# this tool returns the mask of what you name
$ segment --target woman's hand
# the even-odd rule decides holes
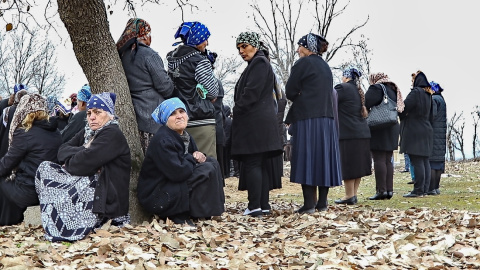
[[[198,151],[197,151],[193,153],[193,156],[198,163],[202,163],[206,161],[206,156],[202,153]]]

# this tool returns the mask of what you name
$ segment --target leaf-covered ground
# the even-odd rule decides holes
[[[73,243],[51,243],[44,240],[42,227],[24,225],[0,227],[0,269],[34,269],[39,268],[62,269],[480,269],[480,243],[479,166],[475,163],[449,164],[447,172],[451,177],[442,178],[442,195],[407,200],[400,195],[412,188],[408,184],[408,174],[395,173],[395,196],[389,201],[368,201],[367,197],[373,195],[374,185],[373,177],[366,177],[361,186],[358,206],[336,206],[331,204],[328,211],[309,215],[301,215],[293,213],[301,204],[300,186],[288,183],[288,178],[284,178],[284,188],[272,192],[273,215],[260,218],[249,218],[241,215],[246,206],[246,192],[236,191],[236,178],[230,178],[226,180],[227,210],[221,217],[196,222],[196,227],[176,225],[169,221],[155,220],[140,226],[120,228],[107,225],[91,234],[86,239]],[[342,196],[343,187],[331,189],[329,201]],[[456,197],[461,204],[454,203]]]

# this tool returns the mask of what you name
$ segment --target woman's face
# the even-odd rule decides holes
[[[258,50],[258,49],[247,43],[239,43],[237,46],[237,48],[241,57],[242,57],[244,61],[250,61],[254,56]]]
[[[202,52],[205,52],[206,48],[208,44],[208,40],[205,40],[205,41],[198,45],[196,45],[196,48]]]
[[[166,124],[167,127],[175,131],[181,135],[187,126],[188,120],[188,116],[186,112],[183,108],[177,108],[169,117]]]
[[[87,110],[87,119],[90,129],[94,131],[104,126],[108,121],[112,119],[112,117],[105,111],[101,109],[93,108]]]
[[[306,48],[300,45],[299,45],[296,51],[301,59],[301,57],[303,57],[308,56],[314,53],[312,52]]]

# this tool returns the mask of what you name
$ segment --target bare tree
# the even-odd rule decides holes
[[[472,113],[473,123],[473,132],[472,145],[473,159],[476,160],[477,158],[477,154],[479,153],[480,149],[480,141],[478,136],[478,132],[480,119],[480,106],[478,105],[477,105]]]
[[[456,111],[450,119],[447,124],[447,145],[449,156],[451,161],[455,161],[455,151],[458,150],[462,156],[462,160],[466,160],[464,145],[464,135],[465,121],[463,116],[463,112],[457,115]]]
[[[224,89],[224,94],[223,103],[233,108],[233,100],[234,88],[240,72],[238,69],[243,65],[244,61],[239,58],[237,55],[226,58],[220,58],[215,62],[215,66],[214,70],[216,78],[220,80]]]
[[[4,95],[8,95],[12,93],[14,84],[21,83],[33,88],[37,89],[38,93],[45,96],[52,95],[57,97],[64,91],[65,78],[64,74],[56,68],[56,62],[57,61],[54,44],[43,36],[38,29],[28,31],[22,26],[11,32],[9,32],[9,36],[3,38],[1,50],[3,55],[9,55],[3,58],[3,63],[0,68],[0,78],[2,78],[0,85],[0,93]]]

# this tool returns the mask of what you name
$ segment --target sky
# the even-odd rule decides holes
[[[476,37],[480,23],[480,17],[477,13],[480,8],[480,1],[474,0],[440,1],[436,0],[357,0],[351,2],[345,12],[335,20],[334,25],[327,38],[330,42],[342,36],[346,29],[362,22],[369,16],[368,24],[360,31],[369,39],[368,46],[372,51],[371,60],[371,68],[373,72],[383,72],[389,75],[390,79],[398,85],[405,98],[411,89],[411,73],[421,69],[429,79],[438,82],[445,90],[443,94],[447,104],[448,118],[455,112],[464,112],[466,124],[466,144],[471,144],[472,128],[471,112],[475,105],[479,104],[479,98],[474,89],[470,89],[471,80],[475,80],[480,56]],[[250,1],[205,0],[191,13],[185,9],[185,21],[197,20],[206,24],[212,34],[209,40],[209,49],[217,52],[221,58],[236,55],[235,38],[241,31],[254,30]],[[164,5],[158,6],[147,5],[137,7],[137,16],[148,21],[152,28],[152,48],[158,52],[163,59],[172,48],[173,36],[182,20],[180,11],[172,6]],[[67,36],[64,45],[59,47],[59,64],[66,73],[67,80],[65,96],[76,91],[87,81],[75,57]],[[113,14],[108,16],[113,39],[117,41],[130,17],[120,4],[112,8]],[[308,34],[313,27],[309,21],[311,11],[307,11],[301,19],[298,37]]]

